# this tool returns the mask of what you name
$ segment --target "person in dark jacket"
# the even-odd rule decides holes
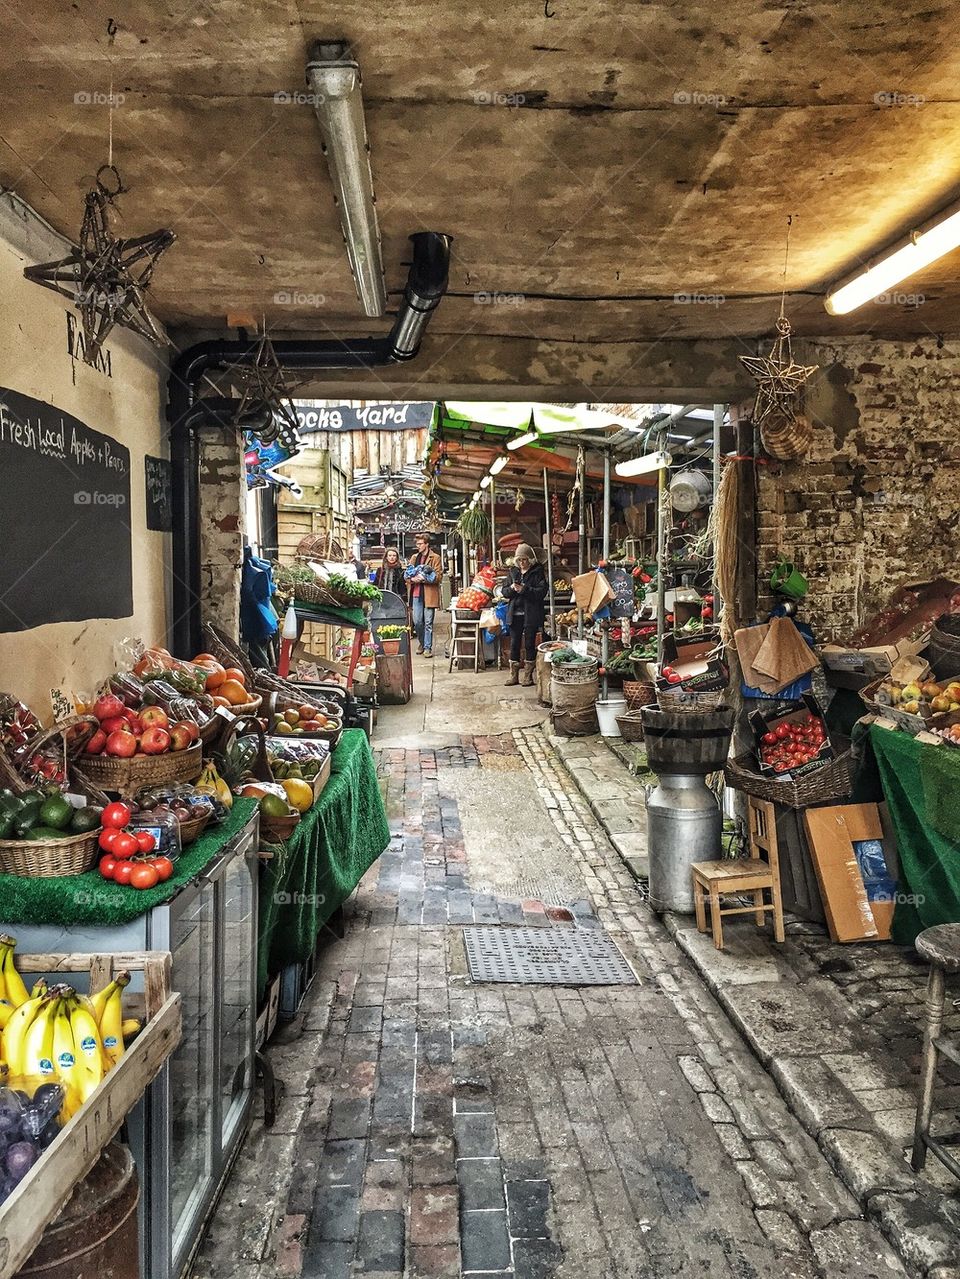
[[[507,617],[511,636],[509,685],[533,686],[536,660],[536,638],[543,625],[545,613],[545,602],[548,586],[545,574],[529,544],[520,543],[515,553],[515,564],[510,567],[508,580],[502,591],[508,603]]]
[[[381,566],[377,569],[374,581],[374,585],[382,591],[388,591],[405,598],[407,593],[404,577],[404,567],[397,548],[393,546],[386,548]]]

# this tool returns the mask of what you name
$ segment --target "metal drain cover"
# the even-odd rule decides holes
[[[472,981],[575,986],[637,984],[638,979],[616,944],[601,930],[567,927],[531,927],[468,926],[463,929],[466,953]]]

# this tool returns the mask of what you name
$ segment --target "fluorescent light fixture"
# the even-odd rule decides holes
[[[490,474],[493,476],[499,475],[508,464],[510,459],[505,454],[494,459],[490,467]]]
[[[825,300],[825,308],[832,315],[847,314],[877,297],[938,259],[960,246],[960,209],[924,230],[912,232],[907,243],[881,259],[874,265],[829,292]]]
[[[618,476],[629,477],[652,472],[668,468],[672,463],[672,457],[669,453],[661,451],[642,455],[616,464],[615,471]]]
[[[506,448],[512,451],[519,449],[533,443],[537,440],[538,436],[536,432],[527,432],[524,434],[506,442]]]
[[[492,476],[488,474],[484,475],[480,481],[480,488],[485,489],[489,487],[492,482]]]
[[[362,98],[360,69],[345,40],[314,42],[306,70],[307,83],[313,96],[313,105],[319,123],[350,265],[365,314],[372,317],[385,315],[387,303],[380,235],[376,213],[369,145],[367,139]]]

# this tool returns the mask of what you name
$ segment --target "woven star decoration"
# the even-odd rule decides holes
[[[281,367],[270,338],[265,332],[260,339],[253,363],[249,366],[236,368],[235,373],[244,387],[236,418],[237,425],[243,429],[252,431],[263,443],[271,443],[278,439],[291,448],[299,444],[299,424],[292,398],[294,388],[290,386]]]
[[[768,357],[752,356],[740,356],[740,361],[755,380],[758,388],[754,406],[753,421],[758,426],[773,412],[778,410],[789,417],[794,415],[802,386],[816,370],[818,366],[804,366],[794,362],[791,340],[791,325],[782,313],[777,322],[777,335]]]
[[[177,240],[173,231],[162,229],[131,239],[117,239],[110,229],[109,216],[117,195],[124,191],[119,173],[113,165],[105,165],[97,172],[94,188],[86,194],[84,214],[77,247],[64,259],[24,268],[25,277],[68,298],[79,309],[83,330],[83,359],[87,364],[95,365],[103,345],[115,325],[128,328],[156,345],[166,345],[168,340],[146,307],[145,298],[157,260]],[[107,185],[111,176],[116,186]]]

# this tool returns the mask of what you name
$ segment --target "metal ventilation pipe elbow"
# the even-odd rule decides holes
[[[449,270],[450,248],[453,237],[444,233],[426,231],[415,233],[409,237],[413,245],[413,257],[397,318],[387,341],[390,361],[402,362],[413,359],[417,354],[432,311],[437,307],[447,289]]]

